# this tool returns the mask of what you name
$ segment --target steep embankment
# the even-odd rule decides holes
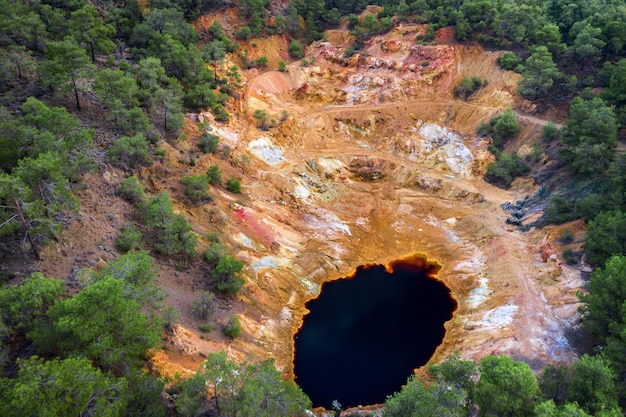
[[[288,72],[247,72],[240,114],[227,125],[214,122],[209,114],[188,115],[190,126],[207,119],[223,145],[232,149],[228,162],[210,154],[199,157],[193,166],[184,163],[195,143],[195,136],[169,149],[167,164],[158,163],[139,174],[150,192],[166,190],[181,196],[180,176],[205,172],[209,165],[218,164],[227,178],[241,177],[244,195],[232,195],[216,187],[212,202],[198,208],[180,201],[176,204],[203,237],[210,232],[220,232],[237,257],[246,261],[246,285],[237,298],[223,303],[223,311],[241,313],[243,335],[231,343],[215,332],[201,337],[189,305],[194,290],[202,287],[203,271],[173,273],[165,266],[158,280],[172,293],[168,302],[181,309],[180,325],[174,339],[181,350],[169,350],[159,356],[159,363],[176,362],[183,369],[193,370],[199,361],[179,353],[205,353],[226,348],[232,357],[273,358],[286,375],[292,376],[293,337],[306,313],[304,303],[317,295],[323,282],[351,274],[359,264],[382,263],[421,252],[445,265],[438,277],[450,288],[460,307],[448,324],[445,340],[435,354],[435,361],[458,349],[463,357],[477,359],[486,354],[502,353],[527,361],[537,369],[547,362],[570,360],[576,355],[565,334],[578,321],[575,291],[580,285],[580,273],[541,253],[549,230],[522,233],[504,224],[507,214],[500,209],[502,202],[525,197],[487,184],[481,178],[489,161],[488,140],[475,134],[475,127],[508,106],[520,107],[515,91],[518,75],[500,70],[495,64],[496,54],[474,46],[455,45],[442,30],[439,45],[416,45],[414,41],[422,26],[401,26],[386,36],[373,38],[366,46],[367,56],[344,57],[344,48],[350,41],[348,33],[337,31],[310,47],[306,57],[315,56],[315,63],[305,68],[298,61],[288,65]],[[490,83],[466,102],[453,99],[452,89],[465,74],[488,79]],[[256,109],[265,109],[277,125],[266,131],[258,129],[252,116]],[[535,135],[543,121],[527,116],[520,118],[526,138]],[[225,321],[226,313],[216,319]]]

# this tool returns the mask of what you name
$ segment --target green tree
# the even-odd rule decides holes
[[[125,415],[129,394],[128,383],[125,378],[118,378],[105,374],[92,366],[90,360],[80,357],[46,361],[34,356],[26,360],[20,360],[18,375],[16,379],[5,379],[0,381],[0,414],[7,417],[21,417],[26,415],[35,417],[68,416],[120,417]]]
[[[201,318],[206,319],[210,318],[213,313],[215,309],[215,294],[209,291],[201,291],[195,295],[192,304],[192,309],[200,314]]]
[[[123,168],[136,168],[141,165],[146,165],[150,163],[150,160],[148,156],[148,143],[143,133],[139,133],[133,136],[123,136],[115,140],[113,146],[109,149],[108,154],[113,163]]]
[[[212,276],[217,282],[217,286],[218,290],[231,294],[238,292],[243,286],[245,279],[239,275],[243,268],[244,263],[230,255],[226,255],[221,257],[212,271]]]
[[[18,285],[7,286],[0,289],[0,318],[4,325],[8,327],[13,332],[25,332],[39,325],[47,310],[54,304],[62,299],[65,294],[64,284],[62,280],[51,278],[46,278],[42,273],[33,273],[30,277],[25,279],[24,282]]]
[[[591,356],[585,354],[573,364],[572,380],[567,399],[570,403],[576,403],[583,409],[592,415],[599,415],[601,412],[618,409],[618,399],[615,375],[611,368],[611,364],[607,358],[601,355]]]
[[[207,171],[207,179],[210,185],[219,185],[221,182],[222,178],[221,171],[218,165],[215,164],[210,166],[209,167]]]
[[[41,62],[37,68],[40,83],[45,87],[51,88],[53,91],[57,89],[65,93],[73,92],[77,109],[81,111],[79,96],[79,91],[82,91],[88,83],[84,80],[88,80],[95,69],[86,53],[78,44],[74,38],[69,37],[62,41],[47,43],[46,59]]]
[[[47,209],[44,201],[35,197],[33,191],[19,177],[0,172],[0,236],[13,236],[17,233],[23,240],[23,247],[25,251],[31,250],[35,258],[39,259],[39,242],[45,243],[48,239],[56,237],[63,227],[60,222],[49,216],[51,212]]]
[[[423,382],[412,375],[408,380],[406,385],[403,386],[400,392],[397,392],[387,398],[382,416],[385,417],[434,417],[436,412],[437,407],[435,399],[430,391],[426,387]]]
[[[438,385],[444,389],[450,391],[454,390],[457,395],[457,401],[456,405],[463,407],[468,415],[473,408],[472,400],[475,389],[475,379],[478,375],[478,370],[474,361],[461,359],[459,352],[455,353],[439,364],[429,364],[428,371],[435,379]]]
[[[520,57],[514,53],[509,51],[505,51],[501,56],[496,59],[496,61],[501,68],[508,70],[514,70],[520,65],[522,61]]]
[[[289,54],[295,59],[299,59],[303,57],[303,45],[298,42],[294,40],[292,40],[289,45],[288,50],[289,50]]]
[[[601,38],[601,29],[592,26],[584,21],[580,21],[575,23],[570,30],[570,37],[574,39],[569,51],[581,62],[581,68],[584,68],[585,64],[590,60],[595,61],[599,59],[602,51],[606,44]]]
[[[535,407],[534,412],[536,417],[592,417],[588,414],[575,403],[567,403],[558,408],[552,400],[548,400],[537,404]]]
[[[215,40],[204,46],[202,52],[206,59],[213,62],[214,72],[214,80],[217,84],[217,72],[218,64],[225,58],[226,52],[226,48],[224,42],[220,40]]]
[[[138,99],[139,88],[135,79],[126,75],[123,71],[117,70],[104,69],[98,72],[94,85],[94,89],[100,102],[107,107],[109,112],[108,119],[113,121],[115,125],[125,132],[131,132],[138,133],[147,131],[149,123],[143,111],[138,107],[140,103]]]
[[[621,125],[626,124],[626,59],[621,59],[618,63],[611,68],[607,87],[602,92],[600,96],[608,102],[616,105],[616,112],[619,117],[619,121]]]
[[[19,145],[29,149],[27,156],[34,158],[45,152],[53,152],[59,157],[63,166],[63,175],[73,182],[78,182],[82,174],[96,167],[91,154],[93,143],[93,131],[80,127],[80,121],[74,118],[62,107],[50,107],[30,96],[22,106],[23,116],[19,123],[27,127],[27,132],[31,139]]]
[[[141,231],[133,224],[130,224],[120,229],[119,235],[116,242],[116,248],[123,252],[127,252],[133,250],[139,250],[141,247],[141,242],[143,235]]]
[[[245,377],[240,396],[241,410],[240,417],[288,417],[305,415],[305,411],[312,407],[309,399],[293,381],[283,381],[280,373],[276,368],[272,358],[264,361],[248,365],[244,371]]]
[[[30,335],[40,351],[45,352],[55,351],[67,356],[80,355],[92,358],[98,366],[123,373],[140,364],[148,349],[155,347],[160,343],[160,326],[158,322],[148,320],[148,316],[142,310],[142,305],[133,299],[128,299],[127,282],[108,276],[89,285],[72,297],[55,304],[47,312],[50,323],[45,326],[40,326]]]
[[[532,415],[535,399],[539,391],[537,382],[529,366],[525,363],[515,361],[509,357],[489,355],[483,358],[480,363],[480,378],[477,384],[474,399],[479,407],[481,416],[485,416],[490,414],[515,416]]]
[[[144,200],[144,191],[142,186],[134,175],[123,180],[120,184],[119,193],[122,198],[135,205],[137,205]]]
[[[208,185],[208,179],[206,175],[199,175],[195,176],[187,176],[180,179],[181,183],[186,186],[186,193],[194,203],[198,203],[210,200],[210,197],[207,191]]]
[[[83,7],[71,13],[69,21],[69,27],[76,40],[87,47],[90,53],[92,62],[95,62],[96,52],[104,54],[109,54],[114,50],[115,44],[111,39],[115,33],[115,28],[109,24],[104,24],[103,20],[99,17],[96,9],[91,4],[85,4]]]
[[[549,364],[543,371],[538,378],[538,383],[541,391],[546,399],[553,401],[553,404],[560,405],[564,405],[571,382],[571,371],[569,367],[565,365],[555,365]]]
[[[215,154],[218,150],[219,141],[219,137],[211,134],[205,133],[198,139],[198,148],[203,151],[201,152]]]
[[[183,123],[182,103],[183,91],[181,86],[177,80],[167,76],[159,58],[150,57],[142,59],[138,62],[138,66],[135,70],[135,74],[139,88],[139,98],[150,113],[160,115],[163,121],[164,128],[175,133],[182,127]]]
[[[570,108],[570,116],[567,120],[562,130],[562,137],[561,141],[564,146],[561,154],[574,172],[585,175],[590,175],[604,172],[610,165],[614,158],[617,141],[616,137],[617,131],[617,126],[614,112],[603,100],[598,97],[588,100],[578,97],[572,101]]]
[[[528,98],[535,100],[548,94],[556,80],[560,79],[562,75],[553,60],[551,53],[546,46],[536,46],[531,49],[531,54],[525,62],[521,73],[523,78],[519,81],[518,92]]]
[[[266,110],[260,109],[256,109],[253,116],[258,122],[258,127],[263,130],[267,130],[267,122],[268,114]]]
[[[621,330],[624,326],[623,306],[626,301],[626,255],[616,255],[607,259],[605,266],[598,268],[591,274],[587,295],[580,294],[579,298],[583,304],[580,310],[583,316],[583,323],[588,330],[597,336],[603,341],[612,336],[620,336]]]
[[[154,251],[167,255],[184,254],[189,256],[195,253],[195,248],[197,241],[196,235],[191,232],[191,227],[182,214],[174,214],[171,200],[168,193],[162,192],[153,197],[146,205],[145,216],[146,224],[151,230],[154,242]]]

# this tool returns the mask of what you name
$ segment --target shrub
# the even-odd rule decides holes
[[[203,257],[207,263],[213,266],[217,265],[220,259],[225,255],[227,251],[225,246],[220,244],[214,243],[203,253]]]
[[[283,72],[287,71],[286,70],[286,65],[284,60],[280,60],[278,63],[278,71]]]
[[[213,112],[216,121],[227,122],[229,119],[229,114],[225,108],[222,104],[218,104],[213,108]]]
[[[208,323],[203,325],[198,326],[199,330],[204,333],[208,333],[212,331],[213,329],[213,325]]]
[[[167,153],[167,150],[164,148],[157,148],[154,153],[155,157],[161,161],[163,161],[164,160]]]
[[[267,65],[268,59],[266,56],[262,56],[255,61],[255,66],[259,68],[265,68]]]
[[[502,68],[506,70],[514,70],[522,63],[522,59],[514,53],[507,51],[501,56],[496,59],[497,64]]]
[[[239,180],[235,179],[229,179],[226,185],[226,189],[230,192],[236,194],[240,194],[241,192],[241,184]]]
[[[252,32],[249,26],[242,26],[236,33],[236,39],[241,40],[248,40],[250,37]]]
[[[148,152],[148,144],[143,133],[139,133],[132,137],[124,136],[118,138],[108,152],[108,154],[112,162],[123,168],[129,167],[132,168],[149,163]]]
[[[546,213],[547,219],[549,223],[557,224],[561,224],[574,219],[577,218],[577,214],[570,203],[566,201],[563,197],[556,195],[551,197]]]
[[[198,203],[204,201],[210,200],[210,196],[207,192],[208,184],[208,180],[206,175],[199,175],[197,176],[189,176],[181,178],[180,182],[186,186],[186,193],[194,203]]]
[[[116,242],[116,246],[120,251],[127,252],[131,250],[140,249],[141,240],[143,236],[141,231],[137,229],[134,224],[129,224],[121,229],[118,238]]]
[[[122,198],[132,204],[137,205],[143,201],[144,197],[144,191],[141,185],[135,176],[131,176],[122,181],[120,185],[119,194]]]
[[[240,290],[245,283],[245,279],[239,275],[244,266],[243,262],[230,255],[226,255],[221,257],[215,266],[212,271],[212,276],[217,282],[217,289],[228,294],[234,294]]]
[[[198,140],[197,147],[204,153],[209,153],[213,154],[217,153],[219,144],[219,137],[215,135],[211,134],[205,133]]]
[[[299,59],[303,57],[303,45],[298,42],[294,40],[292,40],[289,45],[289,54],[295,59]]]
[[[548,122],[545,126],[543,126],[542,132],[542,136],[543,140],[547,142],[552,141],[558,139],[560,139],[560,130],[553,121]]]
[[[458,86],[454,87],[454,93],[455,97],[461,97],[465,99],[471,95],[481,87],[487,85],[487,80],[483,80],[477,76],[473,76],[471,77],[463,77],[460,82]]]
[[[221,175],[221,171],[218,165],[214,164],[209,167],[206,175],[208,183],[212,185],[216,185],[220,184],[222,179]]]
[[[215,296],[213,292],[207,291],[203,291],[196,294],[193,300],[192,305],[192,309],[202,317],[200,318],[207,319],[211,317],[215,309]]]
[[[229,317],[228,323],[223,330],[225,335],[232,339],[237,338],[240,334],[242,329],[241,328],[239,316],[234,314]]]
[[[477,130],[481,134],[491,134],[493,139],[493,145],[496,149],[501,150],[507,140],[514,138],[519,134],[520,128],[515,115],[511,109],[507,108],[502,114],[491,119],[487,125],[482,121]]]
[[[495,163],[488,165],[485,180],[496,185],[500,185],[505,187],[509,187],[512,181],[516,178],[529,172],[530,168],[524,163],[518,155],[515,152],[511,154],[501,153],[497,156]]]

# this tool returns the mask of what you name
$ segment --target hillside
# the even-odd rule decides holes
[[[459,305],[435,360],[459,350],[464,358],[475,359],[494,352],[529,361],[538,370],[548,363],[573,360],[577,353],[565,335],[579,327],[575,293],[581,284],[580,271],[542,253],[543,248],[554,244],[559,231],[548,228],[523,233],[504,223],[508,215],[499,206],[537,192],[537,187],[525,180],[509,192],[485,183],[482,177],[491,157],[487,149],[488,139],[476,135],[476,126],[509,106],[524,107],[515,91],[518,75],[499,69],[495,62],[498,53],[484,51],[480,46],[459,45],[440,32],[446,43],[417,47],[411,41],[424,25],[403,25],[384,36],[372,38],[367,47],[368,57],[342,61],[343,49],[348,32],[331,32],[328,42],[315,42],[305,54],[316,59],[314,65],[289,64],[286,72],[249,70],[243,73],[242,112],[226,124],[215,122],[209,113],[185,114],[187,139],[170,145],[166,160],[137,172],[147,192],[169,191],[174,196],[176,211],[184,214],[197,234],[220,233],[237,258],[246,261],[246,285],[236,298],[228,301],[217,321],[226,320],[226,311],[241,314],[243,335],[231,342],[218,335],[203,336],[189,306],[195,290],[201,287],[203,270],[177,271],[164,262],[156,281],[171,293],[166,301],[182,313],[172,345],[159,360],[166,372],[195,370],[203,355],[226,348],[233,357],[262,359],[272,355],[287,377],[292,374],[293,334],[301,325],[304,303],[318,294],[321,283],[348,275],[359,265],[387,262],[420,253],[445,265],[438,277],[450,287]],[[88,188],[80,193],[82,220],[63,234],[58,245],[48,246],[42,256],[42,270],[49,276],[68,276],[87,262],[114,259],[113,239],[131,214],[127,205],[113,194],[124,175],[110,166],[87,179]],[[204,173],[211,164],[218,164],[226,177],[240,177],[244,193],[238,197],[214,188],[211,203],[198,206],[187,204],[179,179],[184,175]],[[228,160],[208,154],[197,158],[193,167],[186,163],[200,134],[197,123],[206,120],[223,145],[233,149]],[[468,74],[489,78],[489,86],[467,101],[455,100],[450,89]],[[523,132],[515,147],[533,143],[544,121],[519,111]],[[288,118],[268,130],[260,130],[252,116],[256,109],[266,110],[272,119]],[[271,56],[279,51],[273,48],[263,52]],[[102,195],[108,195],[106,206],[100,204]]]

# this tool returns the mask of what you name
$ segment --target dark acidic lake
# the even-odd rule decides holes
[[[448,288],[433,277],[442,268],[437,264],[429,263],[423,258],[416,257],[392,262],[387,271],[384,265],[359,266],[353,276],[325,283],[318,298],[305,303],[310,313],[304,317],[303,325],[295,337],[294,371],[297,383],[311,399],[314,405],[330,409],[333,400],[337,400],[345,407],[383,403],[388,395],[398,391],[415,369],[427,363],[445,335],[444,323],[450,319],[457,306]]]

